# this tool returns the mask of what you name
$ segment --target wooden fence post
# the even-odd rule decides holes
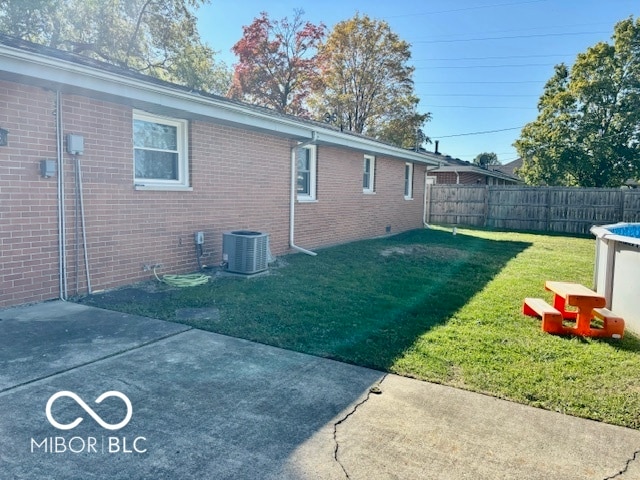
[[[548,187],[542,187],[540,188],[545,188],[546,196],[546,211],[545,213],[546,231],[551,231],[551,189]]]
[[[483,227],[487,227],[489,216],[489,201],[490,189],[489,185],[485,185],[484,194],[485,198],[484,199],[484,212]]]

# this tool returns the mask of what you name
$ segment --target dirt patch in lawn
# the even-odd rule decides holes
[[[380,251],[380,255],[384,257],[389,257],[393,255],[429,257],[430,258],[442,260],[456,260],[468,256],[465,252],[452,248],[435,246],[419,245],[403,245],[386,248]]]

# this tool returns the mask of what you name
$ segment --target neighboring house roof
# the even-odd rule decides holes
[[[521,178],[503,171],[499,166],[491,166],[487,169],[463,160],[446,155],[429,152],[424,153],[431,158],[440,158],[441,165],[438,168],[429,170],[431,173],[448,172],[458,173],[467,172],[489,177],[492,177],[511,182],[518,183],[522,182]]]
[[[523,166],[523,162],[522,158],[518,158],[510,162],[502,165],[498,165],[494,167],[497,170],[515,177],[518,177],[516,170],[521,168]]]
[[[435,165],[437,162],[417,152],[400,148],[368,137],[350,132],[344,132],[327,124],[282,114],[272,110],[191,89],[86,57],[13,38],[0,33],[0,79],[58,90],[64,93],[85,95],[94,98],[126,104],[132,107],[161,115],[178,116],[193,120],[205,120],[301,141],[316,139],[316,143],[358,150],[374,155],[386,156],[412,162]]]

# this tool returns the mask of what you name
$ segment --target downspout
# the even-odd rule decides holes
[[[431,171],[427,166],[425,169],[424,195],[423,202],[423,226],[426,228],[431,228],[430,224],[427,221],[427,182],[428,172],[436,170],[442,166],[439,162],[437,167],[434,167]]]
[[[57,90],[55,104],[56,126],[56,143],[57,165],[58,174],[57,177],[57,197],[58,219],[58,252],[59,274],[59,296],[60,300],[66,301],[68,297],[67,284],[66,257],[66,251],[65,247],[66,243],[65,224],[64,191],[64,173],[63,150],[62,108],[61,107],[61,95],[59,90]]]
[[[291,148],[291,178],[290,201],[290,217],[289,240],[289,244],[290,248],[308,255],[315,256],[318,254],[311,251],[295,245],[294,239],[295,221],[296,183],[296,150],[315,143],[317,140],[317,133],[312,130],[312,138]]]

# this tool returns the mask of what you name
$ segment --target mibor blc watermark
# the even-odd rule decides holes
[[[136,453],[141,454],[147,452],[145,444],[146,438],[141,436],[131,437],[110,435],[97,437],[91,436],[84,437],[78,436],[52,436],[39,439],[31,438],[30,448],[32,453],[73,454],[131,454]],[[46,417],[50,424],[59,430],[68,431],[77,427],[85,418],[78,417],[70,423],[62,424],[55,419],[52,413],[52,407],[55,401],[62,397],[67,397],[72,399],[102,428],[109,431],[116,431],[126,426],[132,418],[133,410],[131,402],[127,396],[118,391],[109,391],[105,392],[95,399],[94,403],[99,404],[104,400],[111,397],[115,397],[121,400],[126,405],[126,414],[122,421],[112,424],[106,422],[83,400],[76,393],[69,391],[59,391],[51,396],[46,403],[45,411]]]

